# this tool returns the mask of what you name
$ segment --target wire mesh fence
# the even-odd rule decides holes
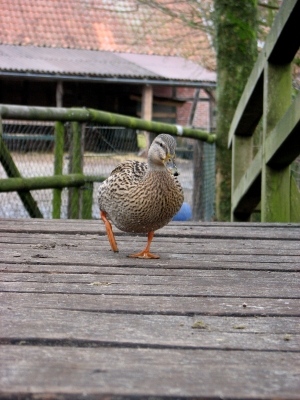
[[[141,150],[146,145],[145,135],[132,129],[117,127],[106,127],[96,124],[89,123],[83,125],[81,142],[82,152],[82,168],[85,175],[101,176],[108,177],[113,168],[122,161],[131,159],[146,161]],[[53,122],[21,121],[13,121],[3,120],[3,139],[20,173],[24,177],[50,176],[54,175],[54,132],[55,126]],[[210,221],[214,214],[215,162],[215,146],[204,143],[204,161],[201,173],[204,177],[202,189],[203,204],[203,220]],[[179,178],[183,187],[185,198],[185,203],[192,207],[194,186],[193,173],[193,139],[182,139],[178,138],[177,164],[180,174]],[[29,218],[28,213],[16,192],[0,193],[0,217],[17,218]],[[52,203],[53,189],[43,189],[41,190],[32,190],[31,193],[39,208],[44,218],[52,218]],[[68,174],[70,170],[70,157],[71,133],[70,124],[66,123],[65,128],[63,167],[63,174]],[[70,189],[62,189],[61,218],[67,218],[70,214]],[[93,194],[92,218],[99,219],[99,210],[97,200],[97,191],[99,183],[94,183]],[[5,170],[0,162],[0,178],[7,178]]]

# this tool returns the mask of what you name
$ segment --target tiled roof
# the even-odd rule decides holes
[[[216,80],[216,74],[202,67],[198,64],[180,57],[172,56],[142,55],[127,53],[116,53],[105,51],[95,51],[76,49],[52,48],[29,46],[22,46],[0,45],[0,69],[2,76],[5,72],[12,73],[29,73],[39,75],[44,74],[53,75],[53,77],[64,76],[78,76],[103,77],[132,79],[169,80],[174,80],[184,82],[207,82],[214,83]]]
[[[0,16],[0,43],[12,45],[26,45],[47,47],[66,48],[147,54],[168,55],[181,56],[198,62],[207,68],[214,67],[214,56],[205,34],[182,25],[179,21],[172,21],[161,13],[138,3],[134,0],[0,0],[1,11]]]

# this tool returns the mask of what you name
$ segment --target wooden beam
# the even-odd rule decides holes
[[[143,86],[142,97],[141,118],[145,120],[150,121],[152,120],[153,97],[153,89],[151,85],[145,85]],[[147,143],[147,151],[150,147],[150,146],[156,135],[154,133],[150,132],[144,132],[146,133]]]
[[[232,194],[232,212],[236,219],[240,220],[244,218],[248,219],[249,216],[256,206],[259,204],[261,195],[261,180],[262,158],[262,151],[261,149],[256,155],[252,162],[240,180],[238,184]]]
[[[81,124],[75,121],[71,122],[71,141],[70,152],[69,169],[69,173],[74,174],[82,174],[82,164],[81,141]],[[80,214],[80,192],[78,187],[74,187],[69,189],[68,219],[75,219],[79,218]]]
[[[88,176],[81,174],[67,174],[69,175],[53,176],[43,176],[27,178],[20,177],[14,178],[8,178],[0,179],[0,192],[7,192],[20,191],[35,190],[56,188],[73,187],[83,186],[87,183],[102,182],[107,178],[102,176]]]
[[[260,53],[246,85],[235,113],[230,130],[229,135],[228,146],[231,147],[233,135],[252,135],[257,124],[262,114],[262,94],[263,74],[266,61],[268,60],[273,63],[280,64],[290,63],[294,57],[300,45],[299,25],[300,3],[298,0],[284,1],[265,42],[265,46]]]
[[[291,188],[290,205],[291,209],[290,213],[291,215],[290,220],[291,222],[300,223],[300,192],[296,182],[293,176],[291,176],[291,183],[290,181]]]
[[[62,176],[63,172],[63,165],[64,143],[64,135],[65,131],[63,122],[57,121],[55,125],[55,133],[54,138],[55,136],[54,157],[54,176]],[[59,219],[61,214],[61,205],[62,199],[61,201],[62,188],[56,188],[53,190],[52,209],[52,219]]]
[[[269,63],[265,66],[264,79],[264,104],[263,141],[263,146],[264,150],[263,154],[262,173],[261,206],[261,222],[290,222],[290,167],[277,168],[275,169],[267,165],[268,143],[268,138],[274,128],[287,110],[291,102],[292,86],[291,64],[281,65],[276,65]]]
[[[63,105],[63,83],[62,81],[58,81],[56,87],[56,107],[62,107]]]
[[[70,175],[52,176],[43,176],[27,178],[19,177],[12,178],[0,179],[0,192],[26,191],[33,190],[70,187],[81,186],[85,184],[85,178],[83,174],[68,174]]]
[[[20,119],[27,120],[58,121],[67,121],[90,122],[100,123],[104,125],[115,126],[121,126],[134,129],[145,130],[149,132],[160,133],[167,133],[176,136],[180,136],[192,138],[205,141],[209,143],[214,143],[216,139],[216,136],[206,131],[199,129],[197,129],[159,122],[149,121],[133,117],[97,110],[93,109],[75,108],[36,107],[5,105],[1,105],[0,110],[2,118],[16,120]]]
[[[245,88],[238,105],[230,127],[228,143],[228,147],[231,148],[233,137],[235,135],[241,135],[248,136],[252,135],[263,113],[263,71],[265,60],[264,52],[260,54],[248,80]]]
[[[142,119],[144,119],[150,121],[151,121],[152,117],[153,94],[153,89],[151,85],[146,85],[143,87],[142,98]]]
[[[253,141],[251,136],[249,137],[234,136],[233,140],[232,151],[232,176],[231,193],[231,197],[233,197],[234,192],[238,184],[248,168],[252,161],[253,145]],[[247,216],[245,214],[242,218],[237,216],[236,212],[233,212],[233,203],[230,210],[232,210],[231,217],[231,221],[244,220],[250,220],[251,211]]]
[[[198,100],[200,92],[200,88],[196,88],[198,89],[195,89],[195,94],[194,96],[192,105],[189,117],[188,125],[193,126],[193,123],[196,110],[198,102]]]
[[[153,96],[153,100],[152,103],[155,104],[166,106],[180,107],[184,106],[182,105],[187,101],[183,100],[177,100],[165,98],[160,98]],[[138,102],[142,102],[142,96],[136,95],[130,95],[130,99]]]
[[[266,163],[273,168],[282,168],[291,164],[300,153],[300,139],[299,141],[300,133],[300,92],[285,114],[267,138],[266,143]]]
[[[176,118],[176,113],[160,112],[154,112],[152,115],[153,118],[163,118],[161,119],[168,118]],[[141,112],[137,112],[137,115],[140,116],[141,116]]]

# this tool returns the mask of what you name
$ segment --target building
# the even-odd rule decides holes
[[[213,65],[214,56],[205,35],[184,26],[178,21],[170,21],[160,13],[141,4],[136,0],[113,1],[109,0],[13,0],[9,2],[0,0],[1,9],[0,22],[2,28],[0,34],[0,103],[51,106],[78,106],[89,107],[161,121],[193,126],[209,130],[213,129],[214,90],[216,82],[216,73],[208,68]],[[203,45],[199,47],[199,39]]]

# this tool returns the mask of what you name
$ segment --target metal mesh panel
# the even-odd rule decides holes
[[[3,121],[3,139],[10,152],[13,159],[23,177],[52,176],[54,172],[54,123],[38,122]],[[84,149],[82,156],[83,174],[88,175],[100,175],[107,178],[114,167],[120,162],[129,159],[145,161],[144,157],[139,156],[141,143],[140,139],[144,137],[135,130],[117,127],[105,127],[94,124],[85,124],[82,133],[82,142]],[[192,208],[193,177],[192,140],[185,141],[178,138],[180,150],[177,159],[177,165],[180,171],[180,179],[185,195],[185,200]],[[204,143],[205,155],[204,172],[205,176],[203,190],[205,213],[205,220],[210,221],[214,212],[215,157],[215,146]],[[0,193],[0,217],[19,218],[29,218],[28,214],[16,191],[7,193]],[[52,218],[52,189],[32,190],[32,195],[45,218]],[[66,123],[65,128],[65,140],[63,174],[69,173],[70,158],[69,153],[71,138],[70,124]],[[62,189],[62,195],[61,218],[68,218],[68,189]],[[94,183],[92,214],[92,218],[99,218],[99,211],[97,201],[97,191],[99,183]],[[8,177],[0,162],[0,178]]]

